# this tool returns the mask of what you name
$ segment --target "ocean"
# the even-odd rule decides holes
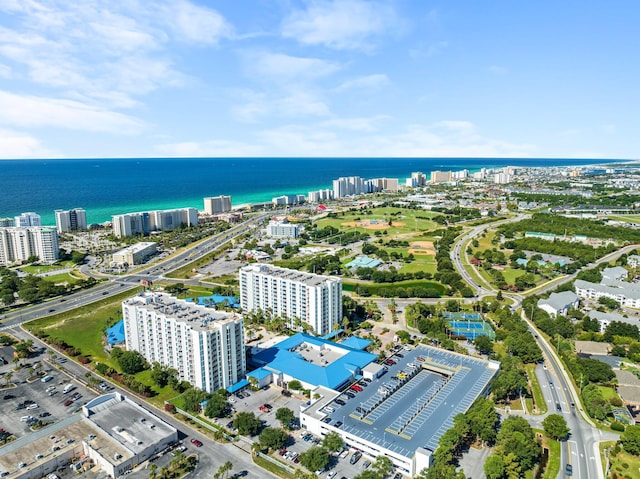
[[[93,159],[7,160],[0,161],[0,217],[12,217],[23,212],[33,211],[41,215],[44,225],[55,225],[54,209],[85,208],[88,223],[100,223],[111,220],[111,215],[139,211],[185,207],[203,208],[203,197],[231,194],[233,205],[265,202],[284,194],[306,194],[310,191],[332,188],[332,180],[344,176],[359,176],[368,179],[382,177],[399,178],[402,185],[414,170],[428,174],[432,170],[458,170],[467,169],[473,172],[483,168],[517,167],[574,166],[611,163],[617,160],[542,159],[433,158],[202,158]]]

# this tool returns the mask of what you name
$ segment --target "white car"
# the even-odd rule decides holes
[[[327,475],[327,479],[331,479],[336,476],[337,472],[336,471],[332,471]]]
[[[24,409],[28,410],[31,410],[39,408],[39,407],[37,403],[34,403],[29,405]]]

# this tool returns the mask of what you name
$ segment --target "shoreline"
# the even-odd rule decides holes
[[[287,158],[276,161],[272,158],[193,159],[155,158],[138,158],[128,160],[116,159],[86,160],[75,159],[57,160],[10,160],[0,162],[0,174],[4,164],[13,163],[14,168],[22,174],[24,183],[30,187],[32,182],[42,181],[43,185],[33,185],[33,191],[45,190],[48,185],[35,173],[31,178],[23,173],[32,165],[42,171],[42,176],[54,174],[67,168],[72,174],[77,169],[83,170],[74,178],[64,180],[67,196],[85,187],[89,192],[81,191],[77,200],[58,200],[55,195],[62,196],[52,185],[51,191],[42,193],[43,198],[34,198],[41,204],[29,206],[15,199],[16,204],[7,206],[18,211],[0,213],[0,217],[12,217],[26,211],[34,211],[42,216],[43,225],[55,226],[54,210],[80,207],[86,210],[88,224],[100,224],[110,221],[113,214],[190,207],[203,211],[203,198],[207,196],[230,195],[235,209],[240,205],[251,205],[269,203],[273,197],[295,194],[307,195],[311,190],[332,189],[331,180],[319,177],[333,174],[333,179],[343,176],[359,176],[363,178],[396,178],[401,186],[412,171],[421,171],[429,176],[430,171],[459,171],[466,168],[471,174],[486,168],[495,170],[510,166],[522,169],[611,167],[617,165],[629,167],[640,163],[640,160],[576,159],[559,159],[551,160],[512,158],[506,159],[472,158],[456,159],[434,158],[415,158],[403,159],[389,158],[309,159],[308,168],[303,168],[299,158]],[[93,189],[86,183],[93,180],[107,182],[107,188],[119,188],[122,182],[116,173],[125,172],[145,176],[155,162],[158,172],[150,172],[148,183],[142,183],[130,191],[123,187],[119,198],[112,196],[99,197],[99,186]],[[212,178],[211,186],[202,186],[203,178],[181,178],[181,169],[189,170],[190,167],[213,170],[219,167],[219,178]],[[175,173],[176,178],[161,178],[162,167]],[[152,188],[154,179],[159,179],[167,184],[157,183],[166,196]],[[82,193],[93,196],[83,201]],[[453,160],[448,164],[441,164],[447,160]],[[191,196],[196,190],[199,196]],[[246,184],[241,181],[246,176]],[[202,194],[204,187],[208,193]],[[177,182],[175,189],[172,182]]]

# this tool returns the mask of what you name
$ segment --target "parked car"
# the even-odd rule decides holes
[[[65,401],[64,406],[68,407],[69,406],[74,403],[73,402],[70,398],[69,400]]]
[[[355,451],[350,460],[350,464],[352,465],[357,463],[360,458],[362,457],[362,453],[359,451]]]
[[[191,443],[195,445],[197,447],[202,447],[203,443],[200,440],[193,438],[191,439]]]
[[[45,383],[50,381],[54,379],[54,377],[50,375],[47,375],[42,378],[41,377],[41,382]]]

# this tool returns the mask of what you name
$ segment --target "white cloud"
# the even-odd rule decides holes
[[[326,103],[309,91],[293,90],[285,94],[269,93],[260,93],[250,90],[244,90],[236,93],[238,100],[232,109],[232,113],[237,120],[249,123],[257,122],[265,118],[277,119],[282,118],[296,118],[329,116],[331,112],[329,107]]]
[[[234,157],[261,156],[265,154],[265,150],[260,146],[238,142],[225,140],[212,140],[201,142],[186,142],[162,144],[157,146],[156,150],[159,154],[174,157]]]
[[[390,82],[386,74],[373,74],[371,75],[365,76],[346,81],[339,85],[336,89],[336,91],[341,92],[351,90],[356,90],[360,91],[365,90],[368,92],[387,86]]]
[[[472,123],[463,121],[444,121],[426,125],[418,124],[409,126],[397,133],[384,135],[377,133],[373,134],[365,130],[360,136],[351,131],[345,133],[342,124],[329,121],[310,126],[288,125],[263,131],[257,136],[266,144],[264,149],[284,155],[321,156],[419,157],[441,156],[448,157],[530,157],[536,148],[530,144],[515,144],[482,136]]]
[[[447,41],[441,41],[425,46],[421,46],[409,49],[409,56],[414,59],[429,58],[439,55],[447,48],[448,48],[449,44]]]
[[[3,113],[0,117],[0,123],[25,127],[50,127],[65,128],[85,131],[104,132],[131,135],[139,133],[145,129],[145,123],[133,117],[76,101],[33,96],[20,95],[0,91],[0,109]]]
[[[56,156],[54,152],[43,147],[37,139],[24,133],[6,129],[0,129],[0,158],[9,159],[34,158],[42,158]]]
[[[15,76],[19,74],[39,86],[58,89],[59,96],[76,99],[91,99],[104,106],[118,108],[135,106],[139,104],[135,97],[162,88],[185,84],[185,76],[177,70],[170,56],[170,41],[175,40],[214,46],[221,38],[231,36],[234,30],[219,13],[212,9],[196,5],[186,0],[157,0],[153,2],[93,0],[81,0],[66,2],[55,0],[27,0],[23,2],[3,0],[0,4],[0,12],[12,13],[11,22],[0,28],[0,56],[10,60]]]
[[[375,124],[390,118],[383,115],[378,115],[378,116],[366,118],[337,118],[321,122],[319,126],[325,128],[366,132],[377,131],[379,127]]]
[[[307,9],[294,11],[284,21],[282,25],[282,35],[287,38],[293,38],[304,44],[321,45],[340,50],[358,50],[367,51],[373,48],[372,37],[383,33],[396,24],[396,15],[391,6],[383,2],[360,0],[310,0]]]
[[[189,42],[215,45],[223,38],[229,38],[233,36],[233,27],[217,11],[182,0],[180,1],[168,3],[165,9],[167,16],[165,20],[172,28],[179,38]]]
[[[8,66],[0,63],[0,78],[4,78],[6,79],[11,78],[12,74],[12,69]]]
[[[260,77],[265,77],[288,80],[307,80],[329,75],[339,70],[340,66],[336,63],[314,58],[297,57],[278,53],[259,53],[247,54],[248,69],[252,72],[251,73]]]

